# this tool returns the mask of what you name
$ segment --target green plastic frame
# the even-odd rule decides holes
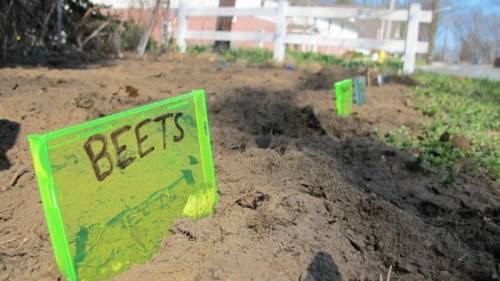
[[[353,83],[352,79],[348,79],[338,82],[336,82],[334,86],[335,87],[336,103],[337,114],[341,116],[347,116],[351,113],[352,109],[353,91],[352,86],[353,88]]]
[[[107,279],[127,270],[134,264],[146,262],[159,250],[161,241],[169,232],[169,226],[176,218],[187,217],[194,219],[214,214],[214,205],[218,204],[206,106],[205,91],[196,90],[190,93],[119,113],[71,127],[39,135],[28,135],[34,165],[56,261],[63,275],[71,280],[98,280]]]

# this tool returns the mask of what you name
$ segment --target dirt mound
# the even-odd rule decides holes
[[[212,123],[217,127],[232,126],[255,140],[255,144],[260,148],[285,149],[287,144],[287,140],[292,139],[311,134],[318,135],[324,135],[326,131],[322,126],[314,112],[312,106],[297,107],[294,103],[293,98],[293,94],[289,91],[270,91],[267,89],[262,89],[246,87],[247,88],[239,88],[235,90],[236,95],[228,97],[219,98],[215,102],[210,104],[209,108],[212,118]]]
[[[364,75],[364,71],[353,71],[338,67],[334,66],[328,66],[323,68],[317,72],[307,72],[307,77],[304,84],[304,89],[319,90],[329,90],[334,89],[334,83],[346,79],[351,78],[358,75]]]
[[[0,187],[9,186],[0,196],[0,280],[57,280],[60,275],[55,264],[26,139],[27,135],[61,128],[199,88],[206,89],[214,159],[220,202],[215,216],[195,222],[183,219],[171,226],[172,235],[164,239],[160,253],[145,265],[138,265],[114,279],[121,280],[377,280],[391,268],[393,280],[498,280],[500,259],[500,188],[498,182],[482,175],[473,175],[465,169],[458,170],[454,184],[443,186],[440,175],[424,171],[411,152],[395,149],[380,141],[386,133],[402,126],[417,130],[417,123],[427,118],[413,108],[405,93],[410,89],[400,83],[368,88],[368,105],[354,108],[350,117],[336,116],[334,109],[333,82],[352,76],[349,70],[331,66],[319,71],[312,69],[290,70],[271,67],[248,67],[245,63],[231,62],[224,68],[220,68],[217,61],[188,57],[162,58],[158,61],[124,60],[112,66],[64,70],[9,68],[0,69],[0,111],[4,120],[0,121],[0,136],[10,136],[10,140],[1,140]],[[128,85],[136,90],[133,95],[126,91]]]
[[[411,77],[405,75],[399,76],[395,75],[397,76],[391,76],[391,81],[395,83],[411,87],[420,86],[421,86],[420,83]]]

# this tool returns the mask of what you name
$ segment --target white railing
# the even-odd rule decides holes
[[[327,46],[339,46],[343,47],[373,49],[404,53],[404,72],[413,74],[415,66],[415,58],[417,53],[426,53],[428,49],[428,42],[418,42],[419,23],[428,23],[432,21],[432,11],[422,11],[419,3],[412,4],[409,10],[389,10],[356,8],[290,7],[287,1],[280,1],[277,8],[230,8],[226,7],[212,8],[188,8],[182,5],[177,13],[179,22],[176,36],[178,46],[183,53],[186,49],[186,39],[233,41],[255,41],[259,42],[274,41],[274,51],[273,58],[277,61],[284,61],[286,44],[301,44]],[[287,17],[293,17],[352,19],[375,19],[407,22],[406,40],[380,40],[361,38],[352,39],[344,38],[335,38],[317,35],[287,34]],[[253,32],[205,31],[188,31],[187,26],[188,17],[195,16],[261,16],[276,17],[276,33]]]

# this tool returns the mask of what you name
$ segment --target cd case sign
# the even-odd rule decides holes
[[[133,109],[71,127],[39,135],[32,135],[28,137],[44,209],[56,260],[61,271],[69,280],[101,280],[110,278],[129,269],[135,264],[147,262],[160,250],[161,241],[169,234],[169,227],[177,218],[186,217],[195,219],[213,214],[217,197],[208,123],[205,94],[202,89],[187,94]]]

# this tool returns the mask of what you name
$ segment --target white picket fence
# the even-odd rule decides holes
[[[301,44],[323,46],[340,46],[350,48],[372,49],[404,53],[404,65],[403,69],[405,73],[413,73],[415,68],[416,53],[426,53],[428,48],[428,42],[418,42],[419,27],[420,23],[428,23],[432,21],[432,11],[421,11],[421,5],[417,3],[411,4],[410,10],[394,10],[351,8],[323,7],[309,7],[289,6],[288,1],[280,1],[277,8],[235,8],[225,7],[189,8],[185,6],[181,6],[178,11],[178,27],[176,35],[177,43],[182,53],[186,51],[186,39],[233,41],[274,41],[274,47],[273,58],[279,62],[284,61],[286,44]],[[407,22],[406,40],[380,40],[360,38],[353,39],[343,38],[333,38],[319,35],[287,34],[287,17],[329,18],[346,19],[375,19]],[[276,18],[276,33],[251,32],[205,31],[188,31],[187,26],[188,17],[196,16],[267,16]]]

